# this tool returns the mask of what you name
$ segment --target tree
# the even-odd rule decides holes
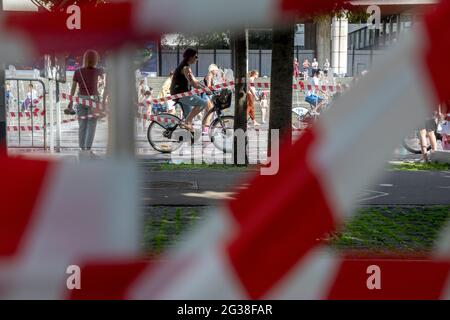
[[[223,31],[225,32],[197,33],[182,33],[177,35],[175,42],[181,47],[190,47],[188,46],[198,47],[204,49],[231,49],[231,31]],[[272,41],[272,31],[268,29],[257,29],[255,30],[249,30],[249,49],[271,49]],[[161,44],[163,47],[170,48],[167,38],[163,37]]]
[[[293,65],[293,56],[295,27],[292,25],[287,27],[274,29],[273,33],[272,52],[272,61],[270,91],[271,90],[269,126],[269,151],[271,147],[271,129],[279,130],[279,136],[285,138],[291,142],[292,138],[291,126],[292,122],[292,87]]]
[[[293,25],[291,26],[274,30],[273,36],[272,49],[271,91],[269,127],[269,151],[271,140],[271,129],[279,130],[280,136],[285,138],[290,143],[292,140],[292,134],[291,130],[292,124],[292,87],[293,65],[293,49],[295,29]],[[345,16],[350,19],[355,20],[364,16],[364,12],[350,4],[349,0],[339,0],[335,1],[330,1],[321,6],[314,7],[311,11],[298,18],[298,23],[309,21],[319,21],[322,19],[328,19],[335,16],[340,17]]]

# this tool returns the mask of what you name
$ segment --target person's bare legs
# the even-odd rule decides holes
[[[427,133],[426,129],[421,129],[419,132],[419,140],[421,148],[422,159],[426,161],[428,161],[427,150],[427,142],[426,137]],[[434,133],[433,134],[434,136]]]
[[[195,106],[191,111],[185,121],[185,127],[186,127],[191,131],[193,131],[193,127],[192,123],[194,118],[201,112],[201,108],[199,106]]]
[[[312,109],[312,112],[320,113],[320,111],[325,102],[323,101],[321,101],[317,106]]]
[[[202,123],[203,129],[207,127],[211,124],[211,120],[213,113],[212,113],[205,117],[204,116]],[[209,100],[205,108],[205,115],[209,113],[209,112],[213,107],[213,103],[210,101]]]
[[[428,131],[428,136],[430,141],[431,147],[431,151],[433,152],[437,150],[437,142],[436,137],[434,131]]]

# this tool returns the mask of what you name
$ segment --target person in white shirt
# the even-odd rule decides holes
[[[330,63],[328,59],[326,59],[324,65],[323,64],[324,75],[327,76],[328,76],[328,74],[330,67]]]
[[[318,70],[319,72],[319,64],[316,58],[314,58],[312,64],[311,63],[312,70],[312,74],[314,77],[314,75]]]
[[[30,109],[31,111],[31,106],[35,106],[38,102],[37,100],[38,98],[38,94],[36,90],[34,89],[34,85],[30,83],[28,87],[28,91],[26,94],[26,99],[23,101],[22,106],[22,112]]]
[[[319,97],[316,93],[322,92],[320,93],[327,94],[319,88],[320,83],[319,76],[319,71],[316,71],[313,75],[313,76],[310,81],[311,88],[312,89],[307,92],[305,100],[309,103],[310,103],[313,108],[311,111],[311,115],[315,115],[319,114],[321,109],[324,104],[323,98]]]

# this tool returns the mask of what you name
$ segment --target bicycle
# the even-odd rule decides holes
[[[416,154],[421,154],[421,149],[420,140],[419,129],[415,129],[402,140],[402,144],[405,149],[411,153]],[[434,130],[434,131],[436,139],[436,143],[438,141],[442,141],[443,136],[439,133],[438,134],[437,129]],[[428,135],[427,135],[426,139],[427,143],[427,151],[431,151],[431,143],[430,143]]]
[[[309,108],[303,107],[296,107],[292,109],[292,128],[298,130],[304,130],[309,127],[312,123],[316,121],[321,114],[313,111],[315,109],[317,104],[311,101],[307,101],[309,105]],[[329,107],[330,98],[328,94],[322,92],[322,96],[319,97],[323,99],[321,109],[325,109]]]
[[[183,118],[171,114],[165,113],[158,114],[150,124],[147,131],[147,138],[151,146],[157,151],[163,153],[170,153],[180,148],[183,143],[189,142],[194,143],[202,134],[192,133],[188,130],[181,127],[188,113],[180,102],[176,100],[175,107],[180,107],[183,111]],[[220,91],[213,91],[211,100],[214,106],[203,116],[202,123],[213,113],[215,117],[209,125],[209,137],[211,141],[216,147],[224,152],[228,152],[227,139],[233,131],[234,127],[234,116],[223,115],[223,111],[231,106],[232,92],[228,88]]]

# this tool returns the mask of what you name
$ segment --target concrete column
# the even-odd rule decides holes
[[[316,24],[316,56],[319,63],[319,68],[322,68],[326,58],[331,61],[331,30],[332,18],[326,18]]]
[[[391,45],[393,42],[394,36],[393,38],[394,31],[393,22],[393,18],[391,15],[389,18],[389,44]]]
[[[110,102],[109,128],[108,145],[108,154],[116,158],[123,158],[127,159],[134,158],[135,154],[135,115],[132,108],[134,95],[136,91],[135,86],[135,76],[132,59],[129,58],[135,53],[135,47],[124,47],[119,51],[108,57],[108,73],[106,78]]]
[[[347,72],[347,56],[348,34],[348,19],[344,18],[339,19],[335,17],[332,22],[331,30],[332,42],[331,62],[331,66],[333,73],[340,75],[345,75]]]

